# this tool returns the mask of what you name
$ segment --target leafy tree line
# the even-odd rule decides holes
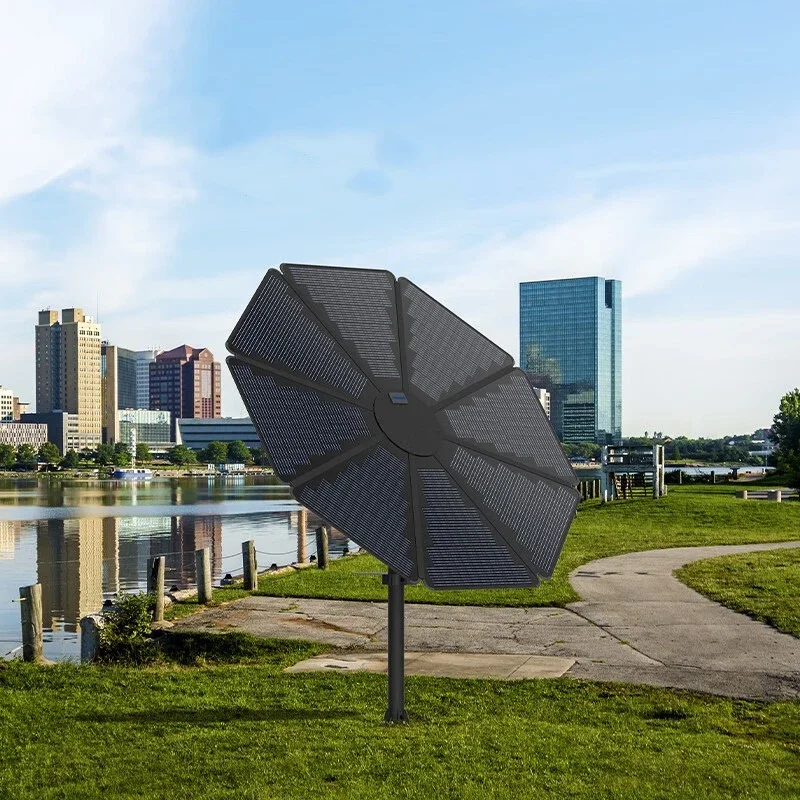
[[[589,461],[599,461],[601,452],[601,446],[595,443],[589,442],[584,442],[580,443],[566,443],[562,445],[565,453],[571,460],[585,459]]]
[[[750,449],[756,449],[755,445],[749,448],[746,444],[728,444],[732,440],[741,440],[742,437],[728,437],[716,439],[704,438],[693,439],[681,436],[671,440],[634,438],[625,441],[630,445],[637,445],[650,446],[654,444],[664,444],[666,458],[673,461],[686,460],[713,462],[734,462],[759,463],[761,458],[749,455]]]
[[[95,449],[85,449],[79,453],[71,449],[62,456],[57,446],[51,442],[45,442],[37,451],[32,445],[24,444],[17,447],[7,444],[0,444],[0,469],[11,469],[17,467],[35,469],[41,463],[72,469],[87,465],[125,467],[132,465],[132,455],[126,443],[102,444]],[[170,449],[166,455],[168,462],[178,465],[187,465],[199,463],[243,463],[247,465],[257,464],[261,466],[270,465],[266,453],[262,448],[248,448],[243,441],[226,442],[216,441],[198,453],[183,445],[178,445]],[[136,446],[135,456],[137,464],[151,464],[154,458],[147,444],[139,441]]]
[[[624,440],[624,445],[633,447],[637,446],[650,447],[655,444],[664,444],[665,456],[670,461],[687,460],[717,463],[722,462],[742,462],[752,464],[763,464],[763,459],[757,456],[751,456],[748,451],[757,449],[758,445],[753,444],[749,446],[749,437],[728,437],[716,439],[679,437],[671,439],[660,436],[655,438],[631,437]],[[571,459],[600,460],[601,446],[591,442],[562,444],[566,455]],[[729,444],[732,440],[737,444]]]
[[[266,453],[262,448],[249,448],[241,439],[231,442],[213,441],[205,448],[196,452],[183,445],[178,445],[170,449],[167,453],[167,457],[170,462],[177,465],[189,465],[197,463],[215,464],[232,463],[242,463],[247,466],[255,464],[262,466],[270,465]]]
[[[800,489],[800,389],[796,388],[782,397],[779,405],[779,409],[774,418],[772,432],[772,438],[776,446],[776,463],[778,468],[787,478],[787,482],[795,488]]]

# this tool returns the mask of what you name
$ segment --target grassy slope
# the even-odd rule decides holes
[[[679,579],[702,594],[735,610],[767,623],[784,632],[800,638],[800,548],[732,555],[698,561],[684,567],[675,573]]]
[[[671,487],[668,496],[659,500],[639,499],[601,505],[598,500],[583,504],[571,529],[553,578],[535,589],[511,590],[430,591],[421,585],[407,587],[407,601],[449,604],[531,606],[561,606],[579,599],[568,583],[568,573],[582,564],[597,558],[633,551],[676,546],[747,543],[791,540],[800,536],[800,502],[778,503],[736,500],[736,486],[693,485],[682,487]],[[293,574],[262,578],[258,593],[281,596],[321,597],[366,600],[385,600],[386,592],[378,576],[356,574],[365,571],[382,571],[386,568],[370,555],[333,561],[327,573],[312,569]]]
[[[683,800],[749,797],[794,798],[800,781],[800,702],[766,705],[684,694],[654,688],[558,681],[490,682],[421,678],[408,679],[409,726],[391,727],[382,723],[386,687],[385,676],[362,674],[281,675],[281,667],[314,651],[314,646],[296,642],[227,647],[214,635],[215,658],[230,653],[257,661],[249,666],[223,664],[188,668],[171,665],[142,669],[0,664],[0,796],[24,800],[190,797],[196,800],[247,800],[251,798],[459,798],[679,798]],[[203,640],[194,641],[194,653],[202,652]]]

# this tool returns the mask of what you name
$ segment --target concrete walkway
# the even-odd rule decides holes
[[[800,641],[706,599],[679,582],[671,573],[689,561],[732,553],[800,546],[800,541],[779,544],[680,548],[633,553],[590,562],[570,574],[570,581],[583,600],[566,608],[491,608],[406,604],[406,648],[413,653],[534,655],[575,661],[566,674],[572,677],[622,681],[691,689],[729,696],[763,699],[800,697]],[[385,603],[278,598],[253,596],[176,622],[176,629],[241,630],[260,636],[309,639],[360,652],[385,651],[387,644]],[[456,657],[448,673],[439,656],[435,673],[474,677],[478,666]],[[546,674],[552,668],[540,663]]]
[[[800,640],[709,600],[674,578],[674,571],[692,561],[731,554],[800,546],[798,541],[774,544],[675,548],[622,555],[590,562],[571,573],[569,580],[582,599],[567,608],[635,650],[646,660],[634,670],[623,664],[579,661],[568,674],[576,676],[685,687],[730,696],[759,698],[800,697]]]

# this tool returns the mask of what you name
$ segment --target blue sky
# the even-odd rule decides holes
[[[628,436],[652,429],[692,435],[745,432],[769,423],[782,393],[800,383],[800,267],[800,105],[797,88],[800,5],[792,2],[640,2],[592,0],[500,0],[477,2],[196,2],[16,3],[0,1],[4,25],[0,33],[0,103],[6,118],[0,128],[0,329],[5,344],[0,381],[33,400],[33,326],[38,308],[76,305],[99,310],[105,337],[125,347],[207,345],[222,359],[225,338],[265,270],[284,261],[384,267],[419,283],[517,356],[518,281],[596,274],[623,280],[623,428]],[[233,384],[225,377],[223,413],[243,412]]]

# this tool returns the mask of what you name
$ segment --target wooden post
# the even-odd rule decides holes
[[[100,634],[105,624],[105,620],[101,614],[93,614],[82,618],[80,621],[80,641],[81,663],[89,663],[95,660],[100,646]]]
[[[587,481],[580,481],[580,492],[582,501],[587,501]]]
[[[155,623],[164,621],[165,591],[165,556],[157,556],[152,560],[150,573],[148,583],[148,590],[153,593],[155,597],[154,618]]]
[[[678,471],[678,484],[682,486],[683,480],[683,472],[680,468]]]
[[[328,565],[328,532],[326,528],[322,526],[316,529],[317,559],[317,565],[319,569],[327,569]]]
[[[19,588],[19,593],[22,633],[22,650],[23,660],[27,662],[41,662],[43,658],[43,626],[41,585],[37,583],[33,585]]]
[[[305,563],[307,556],[307,509],[301,508],[298,514],[297,552],[297,563]]]
[[[242,542],[243,569],[244,583],[244,589],[252,591],[258,589],[258,578],[256,554],[255,544],[254,540]]]
[[[710,473],[710,481],[713,486],[715,483],[715,473],[716,472],[712,471]]]
[[[196,576],[198,603],[203,604],[209,604],[212,600],[212,589],[210,559],[210,548],[197,549],[195,554]]]

